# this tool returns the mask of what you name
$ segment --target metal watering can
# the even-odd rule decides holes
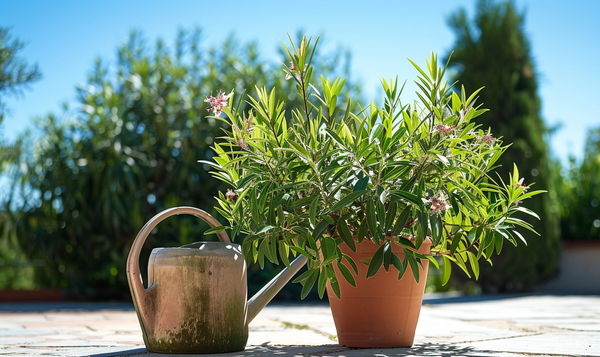
[[[189,214],[200,218],[213,227],[222,226],[217,220],[204,211],[191,207],[176,207],[161,212],[148,221],[135,238],[127,259],[127,276],[134,304],[142,330],[147,351],[159,353],[214,353],[239,351],[245,348],[248,337],[248,325],[267,304],[308,260],[301,255],[291,263],[291,269],[285,269],[247,302],[246,264],[242,254],[240,245],[232,243],[224,230],[217,233],[221,242],[197,242],[177,248],[157,248],[152,251],[148,265],[148,288],[144,288],[139,270],[139,255],[146,238],[159,222],[173,215]]]

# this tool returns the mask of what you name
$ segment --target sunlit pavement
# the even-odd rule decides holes
[[[242,352],[212,355],[224,356],[424,356],[600,356],[600,296],[562,296],[542,295],[463,297],[445,297],[431,294],[425,298],[415,338],[415,345],[411,348],[381,349],[350,349],[337,345],[336,332],[328,305],[324,304],[283,305],[273,304],[264,309],[250,325],[250,335],[247,348]],[[17,356],[41,355],[60,356],[129,356],[133,355],[162,356],[146,352],[135,312],[131,305],[103,303],[13,303],[0,305],[0,355]]]

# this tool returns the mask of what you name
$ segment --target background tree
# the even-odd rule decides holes
[[[558,189],[558,195],[561,208],[561,229],[564,240],[600,240],[600,128],[594,128],[588,132],[585,147],[583,160],[578,162],[571,156],[570,161],[570,166],[562,169],[562,176],[556,177],[558,181],[556,185]],[[560,166],[556,167],[560,170]]]
[[[23,58],[19,54],[26,45],[18,39],[11,36],[9,28],[0,27],[0,124],[6,109],[3,99],[6,95],[20,96],[29,85],[41,78],[41,74],[37,64],[30,64]]]
[[[525,184],[535,183],[535,189],[549,190],[551,194],[539,195],[528,202],[528,207],[540,215],[542,221],[530,220],[541,236],[526,235],[528,246],[506,246],[500,257],[494,260],[493,270],[486,264],[482,265],[481,276],[478,283],[485,292],[526,290],[553,274],[557,266],[560,250],[560,232],[556,206],[552,199],[553,191],[548,147],[546,141],[547,129],[540,115],[540,99],[538,95],[537,75],[531,55],[530,45],[524,30],[525,15],[517,11],[513,2],[496,2],[492,0],[478,0],[474,18],[470,20],[465,9],[460,9],[451,15],[448,22],[456,37],[449,67],[454,70],[453,79],[461,82],[467,92],[485,86],[477,103],[483,103],[491,111],[483,115],[480,122],[486,127],[491,127],[493,134],[512,144],[498,163],[502,166],[496,170],[505,180],[515,161],[523,174]]]
[[[99,59],[85,84],[79,88],[80,111],[68,111],[60,118],[51,114],[37,120],[42,133],[41,138],[31,138],[33,150],[23,155],[27,166],[19,178],[24,192],[24,203],[16,218],[19,239],[30,257],[45,260],[45,269],[37,271],[36,280],[48,286],[62,286],[83,298],[130,298],[124,269],[131,242],[145,222],[158,212],[170,207],[188,205],[211,211],[214,204],[213,199],[225,187],[208,173],[209,168],[196,161],[212,158],[213,153],[209,147],[221,133],[222,122],[205,118],[207,111],[206,95],[229,91],[254,93],[254,86],[274,86],[278,88],[293,85],[285,79],[282,63],[272,63],[260,57],[256,43],[241,45],[232,36],[220,45],[206,49],[200,46],[200,31],[180,31],[171,50],[159,39],[151,49],[140,34],[134,32],[127,43],[118,49],[115,70]],[[177,246],[195,241],[212,239],[202,234],[207,227],[198,218],[181,216],[168,219],[149,238],[145,250],[146,262],[153,246]],[[322,54],[317,62],[324,63],[326,74],[342,71],[344,61]],[[266,279],[253,275],[251,266],[249,276],[260,283],[251,286],[252,291]],[[349,89],[357,92],[357,86],[350,84]],[[263,273],[272,276],[274,268]]]
[[[0,127],[4,118],[10,111],[4,103],[4,99],[9,96],[20,97],[31,84],[42,77],[37,64],[29,64],[20,54],[26,44],[11,35],[9,28],[0,27]],[[5,211],[0,210],[0,288],[11,288],[15,289],[26,288],[32,288],[31,279],[33,271],[29,263],[25,262],[25,257],[19,247],[13,221],[7,220],[7,215]],[[0,130],[0,178],[3,185],[3,191],[6,189],[6,183],[3,179],[20,168],[16,164],[21,148],[21,141],[9,142],[5,139]],[[10,195],[5,192],[0,192],[0,199],[9,200]]]

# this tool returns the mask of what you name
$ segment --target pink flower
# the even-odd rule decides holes
[[[435,131],[441,135],[442,136],[446,136],[452,134],[456,126],[450,126],[442,124],[438,124],[440,125],[435,126]]]
[[[244,150],[249,151],[249,148],[247,144],[243,138],[242,138],[238,140],[238,146]]]
[[[293,75],[299,82],[300,80],[300,78],[299,71],[297,71],[292,61],[290,61],[289,71],[290,70],[295,75]],[[291,74],[288,71],[284,70],[286,73],[285,79],[288,80],[293,78]],[[306,68],[304,71],[305,74],[306,70]]]
[[[218,116],[221,112],[223,108],[228,106],[228,102],[229,98],[233,95],[233,92],[230,93],[226,95],[223,93],[219,93],[216,98],[212,96],[208,98],[207,98],[203,101],[208,103],[210,107],[206,110],[208,111],[213,110],[215,116]]]
[[[450,204],[449,206],[442,194],[439,198],[434,196],[428,199],[424,198],[422,198],[423,203],[427,205],[429,205],[429,213],[432,214],[439,214],[437,215],[443,214],[446,210],[450,208]]]
[[[523,193],[527,192],[529,188],[530,187],[523,184],[524,178],[521,178],[516,185],[516,187],[521,187],[523,189]]]
[[[227,189],[227,191],[225,195],[226,199],[232,201],[234,199],[237,194],[233,190],[229,189]]]
[[[252,126],[252,117],[250,116],[247,120],[247,126],[245,130],[245,133],[247,133],[251,130]]]
[[[480,139],[481,141],[488,144],[492,144],[493,143],[495,139],[493,138],[491,134],[487,134],[480,137]]]

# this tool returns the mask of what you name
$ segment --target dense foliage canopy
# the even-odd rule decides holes
[[[479,274],[478,258],[490,259],[495,250],[499,254],[505,239],[516,245],[522,228],[533,230],[529,224],[511,216],[516,213],[536,214],[523,207],[523,201],[544,191],[528,191],[529,187],[520,179],[518,169],[506,180],[487,175],[506,148],[491,133],[478,125],[474,119],[486,111],[474,103],[477,93],[457,95],[444,79],[446,68],[439,66],[433,53],[424,70],[413,62],[418,73],[419,101],[405,106],[401,100],[402,89],[396,80],[382,80],[385,96],[384,107],[357,105],[356,112],[349,99],[343,111],[338,110],[339,95],[345,84],[342,78],[313,80],[317,73],[311,65],[318,42],[304,37],[301,42],[286,49],[291,63],[284,67],[288,78],[297,84],[293,94],[303,100],[295,107],[277,97],[275,89],[257,88],[258,95],[247,97],[252,108],[246,113],[235,106],[234,92],[209,98],[214,114],[209,118],[225,121],[230,127],[224,139],[213,146],[218,156],[206,163],[215,166],[214,175],[235,189],[220,195],[218,210],[231,222],[232,237],[248,233],[242,247],[246,259],[264,264],[265,257],[275,263],[280,259],[289,266],[289,255],[301,254],[309,258],[309,270],[295,280],[303,284],[302,297],[306,296],[316,282],[321,297],[328,281],[339,298],[340,292],[336,268],[351,285],[355,285],[358,263],[342,252],[339,245],[346,245],[352,250],[365,239],[374,242],[379,248],[367,262],[366,278],[373,276],[383,267],[388,270],[393,266],[400,280],[409,267],[416,281],[420,280],[418,266],[427,257],[437,266],[437,259],[415,252],[428,237],[433,242],[432,255],[442,256],[445,281],[449,279],[452,262],[469,275],[468,264],[476,278]],[[401,247],[403,260],[393,251]],[[242,96],[236,99],[240,105],[246,98]],[[224,225],[211,231],[227,229]]]

